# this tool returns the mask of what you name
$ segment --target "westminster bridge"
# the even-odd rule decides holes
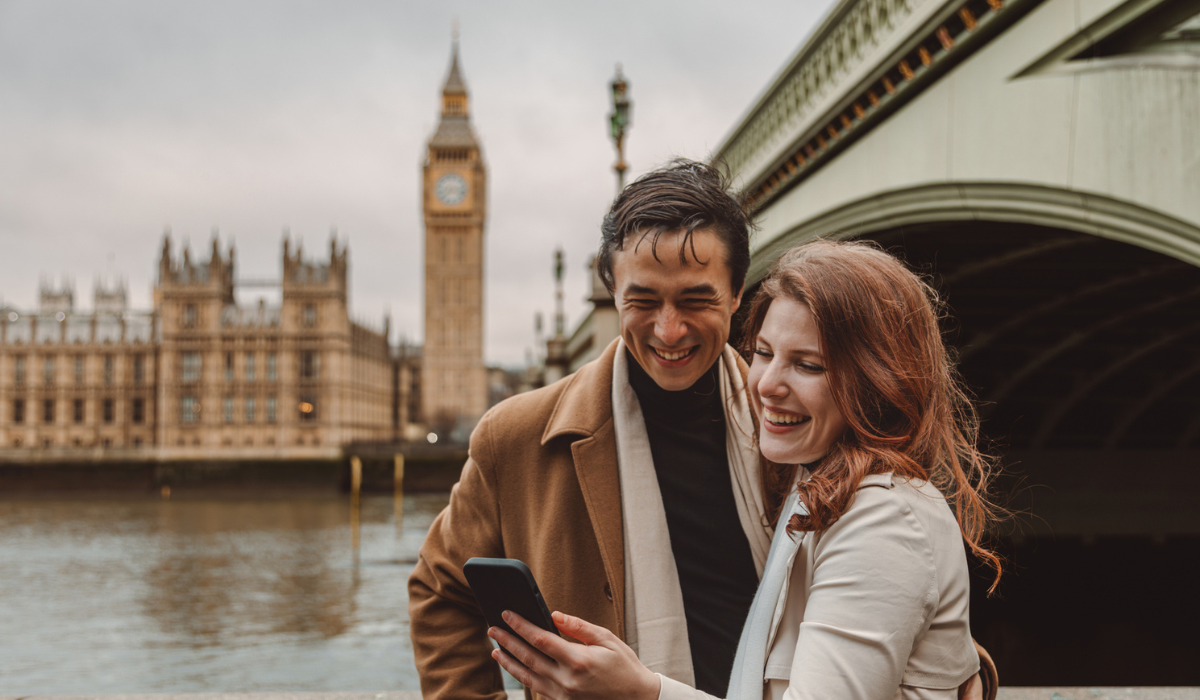
[[[1084,683],[1200,685],[1199,644],[1190,632],[1200,621],[1188,574],[1200,552],[1200,370],[1200,3],[1177,0],[842,0],[802,44],[716,152],[748,194],[762,228],[753,240],[752,287],[782,250],[815,237],[871,239],[904,256],[914,267],[930,274],[953,312],[945,330],[958,351],[962,372],[982,403],[984,429],[1012,473],[1004,485],[1021,516],[1000,542],[1010,561],[999,599],[974,601],[973,630],[1014,684]]]

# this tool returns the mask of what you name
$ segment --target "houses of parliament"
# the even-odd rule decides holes
[[[488,378],[483,359],[483,239],[486,217],[486,167],[470,122],[469,102],[455,44],[442,94],[440,121],[427,145],[423,183],[425,282],[424,347],[389,344],[389,321],[374,329],[352,319],[348,304],[349,250],[332,237],[327,253],[309,257],[284,235],[277,304],[238,305],[235,249],[221,247],[215,233],[209,251],[195,257],[190,249],[174,250],[169,231],[162,242],[151,310],[130,309],[124,283],[95,285],[91,310],[78,309],[73,286],[42,283],[35,310],[0,305],[0,455],[16,460],[191,459],[332,459],[350,444],[435,439],[438,433],[461,438],[489,406]]]

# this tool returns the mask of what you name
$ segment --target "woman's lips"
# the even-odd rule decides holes
[[[775,433],[781,433],[790,431],[805,424],[811,420],[811,416],[805,416],[791,412],[785,411],[764,406],[764,418],[763,423],[766,430]]]

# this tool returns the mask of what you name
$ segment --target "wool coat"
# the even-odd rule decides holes
[[[615,341],[598,359],[553,385],[507,399],[484,415],[472,435],[467,461],[447,507],[432,524],[408,584],[412,642],[424,699],[505,698],[499,667],[490,657],[492,647],[486,635],[486,625],[461,570],[470,557],[504,557],[520,559],[530,567],[549,608],[580,617],[624,637],[624,549],[616,446],[611,399]]]

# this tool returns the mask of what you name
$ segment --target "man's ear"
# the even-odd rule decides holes
[[[745,288],[744,284],[736,293],[733,302],[731,313],[736,313],[740,306]]]

